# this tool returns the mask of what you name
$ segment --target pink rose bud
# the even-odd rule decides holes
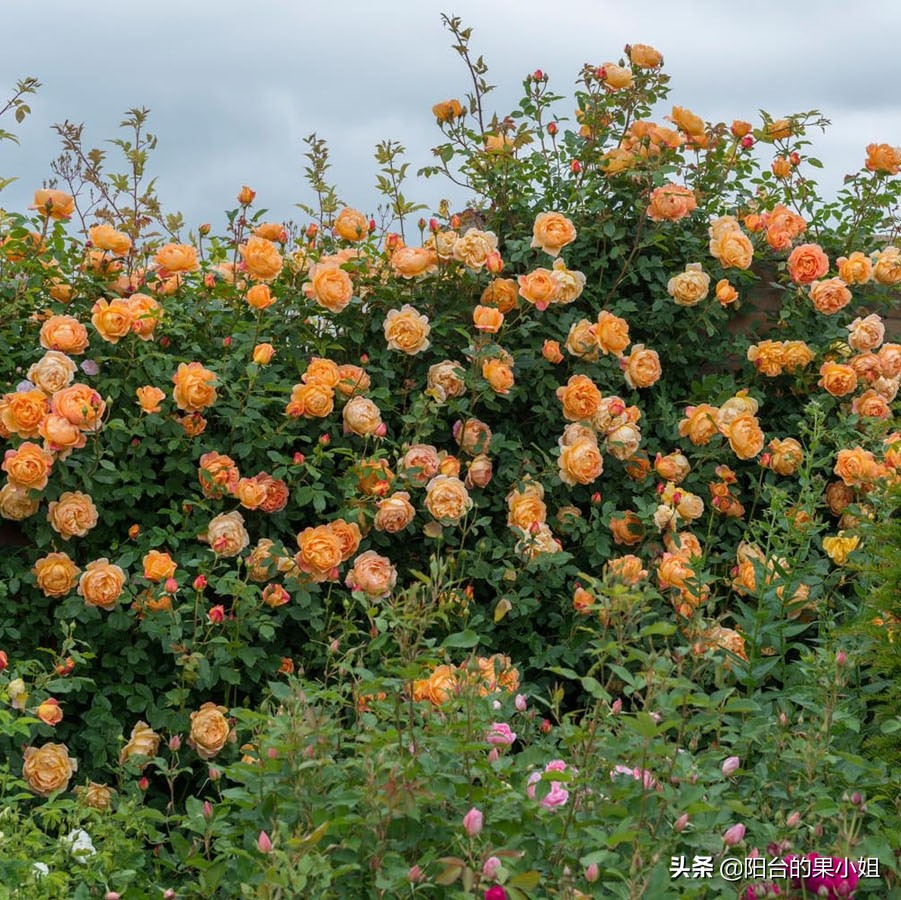
[[[141,791],[146,791],[149,787],[149,780],[146,776],[142,776],[138,781],[138,786]]]
[[[293,463],[296,465],[302,465],[305,460],[304,454],[299,452],[295,452],[293,456]]]
[[[209,610],[208,615],[209,621],[214,624],[218,624],[224,621],[225,616],[224,605],[216,605]]]
[[[863,797],[861,793],[857,791],[855,791],[851,794],[850,801],[854,806],[860,806],[863,802]]]
[[[207,586],[208,582],[205,576],[201,574],[197,576],[194,580],[193,584],[193,588],[198,591],[204,590]]]
[[[170,888],[165,890],[163,894],[163,900],[176,900],[177,895],[175,890]]]
[[[746,831],[744,824],[739,823],[732,826],[724,833],[722,838],[726,846],[735,846],[743,841]]]
[[[578,160],[573,160],[571,164],[571,170],[573,174],[579,174],[582,170],[582,163]]]
[[[213,815],[213,807],[209,800],[203,802],[203,815],[205,819],[211,819]]]
[[[430,231],[434,233],[439,230],[439,224],[436,218],[430,218],[428,225]]]
[[[590,883],[594,883],[599,879],[600,871],[597,863],[591,863],[586,868],[585,873],[585,879]]]
[[[536,69],[532,76],[533,80],[538,81],[542,81],[544,78],[544,72],[540,69]]]
[[[368,225],[370,231],[374,231],[376,227],[376,223],[375,219],[370,219]]]
[[[754,143],[754,138],[750,135],[746,135],[740,140],[741,146],[745,149],[750,149]]]
[[[8,659],[7,655],[5,651],[0,651],[0,672],[4,671],[8,666]]]
[[[217,769],[211,766],[208,771],[208,776],[211,781],[215,782],[219,780],[221,776],[221,772]]]
[[[552,724],[548,718],[544,718],[541,723],[539,727],[540,731],[544,734],[548,734],[552,728]]]
[[[223,340],[223,346],[227,348],[231,346],[232,342],[232,337],[230,336],[226,336]]]
[[[175,578],[171,577],[167,578],[164,584],[164,588],[166,592],[171,594],[177,592],[179,587],[178,582]]]
[[[499,752],[497,748],[493,747],[489,752],[487,759],[491,763],[495,762],[499,757]]]
[[[495,880],[502,865],[500,860],[497,856],[492,856],[487,858],[483,864],[482,871],[482,875],[489,880]]]
[[[179,751],[181,746],[181,736],[177,734],[171,736],[168,742],[168,746],[171,752],[175,752]]]
[[[271,760],[275,760],[278,756],[278,751],[276,747],[269,747],[267,750],[267,757]]]
[[[722,773],[724,777],[729,777],[740,768],[741,763],[739,757],[735,756],[731,756],[726,759],[722,765]]]
[[[801,817],[799,811],[794,811],[787,817],[786,821],[786,825],[791,828],[796,827],[800,822]]]
[[[418,222],[418,227],[420,231],[424,231],[426,228],[427,223],[425,218],[420,218]]]
[[[679,817],[674,824],[674,830],[678,833],[683,832],[687,826],[689,822],[689,816],[686,812],[679,816]]]
[[[504,888],[500,885],[495,885],[485,890],[483,897],[483,900],[508,900],[508,895]]]
[[[319,441],[320,445],[324,446],[328,446],[330,443],[330,435],[326,433],[320,436]]]
[[[104,900],[120,900],[120,894],[115,891],[107,891],[104,895]]]
[[[257,848],[263,853],[270,853],[272,849],[272,843],[268,835],[265,831],[260,831],[257,841]]]
[[[616,698],[611,705],[611,714],[619,714],[622,710],[622,702],[621,698]]]
[[[780,712],[778,719],[780,726],[785,727],[789,724],[789,720],[787,716],[784,712]]]
[[[377,427],[375,433],[378,437],[384,437],[387,433],[387,427],[383,421]]]
[[[526,695],[522,694],[516,694],[514,701],[514,706],[516,710],[522,712],[526,711],[528,704]]]
[[[593,504],[597,504],[601,502],[602,496],[600,492],[594,492],[591,497],[591,501]]]
[[[844,650],[840,650],[836,655],[835,661],[837,666],[843,666],[847,661],[847,656]]]
[[[483,813],[478,809],[473,806],[465,815],[463,819],[463,825],[464,829],[469,836],[476,836],[481,832],[484,820]]]
[[[424,876],[422,870],[418,865],[414,865],[408,870],[407,879],[412,885],[423,880]]]
[[[486,258],[486,267],[489,273],[496,275],[500,274],[504,269],[505,264],[501,255],[498,251],[491,251]]]

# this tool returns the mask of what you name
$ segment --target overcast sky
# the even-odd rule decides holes
[[[519,98],[522,78],[538,66],[551,75],[551,88],[569,95],[581,66],[619,58],[627,41],[652,44],[662,52],[672,81],[669,102],[686,106],[709,121],[756,120],[760,107],[776,116],[818,108],[833,122],[826,135],[815,134],[815,152],[827,166],[819,182],[834,192],[845,173],[860,168],[870,141],[901,145],[901,3],[896,0],[761,0],[748,4],[693,0],[398,0],[384,4],[359,0],[177,0],[93,0],[89,5],[68,0],[3,0],[0,22],[0,93],[4,98],[17,78],[32,74],[43,83],[24,126],[0,120],[0,126],[18,133],[20,144],[0,143],[0,176],[20,179],[0,194],[0,206],[20,211],[30,204],[60,149],[51,125],[64,120],[85,123],[86,142],[93,147],[114,136],[125,109],[147,106],[159,145],[150,163],[165,210],[182,211],[191,227],[208,220],[220,229],[242,183],[252,186],[273,219],[306,221],[294,204],[312,199],[303,180],[303,137],[315,131],[330,142],[333,164],[331,175],[345,201],[371,213],[375,207],[373,146],[387,137],[405,144],[412,171],[430,162],[430,149],[441,140],[430,109],[435,102],[466,93],[468,76],[440,22],[441,11],[460,15],[474,30],[472,45],[489,62],[493,109],[506,114]],[[435,206],[440,198],[466,199],[437,177],[408,188],[409,197]]]

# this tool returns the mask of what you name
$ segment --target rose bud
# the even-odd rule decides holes
[[[268,835],[265,831],[260,831],[257,841],[257,848],[263,853],[270,853],[272,849],[272,843]]]
[[[739,823],[730,827],[722,836],[723,842],[728,846],[734,846],[740,843],[744,838],[746,831],[744,824]]]
[[[470,837],[478,835],[482,829],[484,820],[483,813],[473,806],[465,815],[463,819],[463,828]]]
[[[547,131],[551,136],[555,135],[558,131],[558,126],[556,122],[550,122],[547,126]]]
[[[736,756],[731,756],[726,759],[722,765],[722,773],[724,777],[729,777],[741,767],[740,758]]]
[[[202,591],[207,587],[208,583],[206,578],[202,573],[194,579],[193,584],[193,588],[198,591]]]

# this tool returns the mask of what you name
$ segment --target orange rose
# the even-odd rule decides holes
[[[344,562],[357,552],[362,536],[360,529],[356,522],[347,522],[342,518],[331,521],[327,526],[337,538],[341,554],[341,561]]]
[[[438,260],[436,250],[424,247],[409,247],[405,246],[397,249],[391,254],[390,263],[393,271],[396,276],[409,279],[431,274],[437,270]]]
[[[740,229],[736,222],[735,229],[729,230],[715,238],[711,236],[709,247],[710,252],[721,264],[725,268],[736,268],[744,270],[749,268],[753,260],[753,245],[750,240]]]
[[[595,362],[599,357],[600,348],[598,342],[596,332],[596,324],[587,319],[580,319],[572,324],[565,343],[565,347],[568,353],[578,357],[586,362]]]
[[[603,65],[605,85],[609,88],[615,90],[624,89],[630,87],[633,82],[633,76],[631,70],[609,62]]]
[[[361,436],[375,435],[383,425],[379,408],[374,402],[366,398],[357,396],[351,399],[345,406],[343,412],[343,420],[345,432]]]
[[[538,214],[533,225],[533,236],[530,248],[539,248],[553,257],[557,257],[561,250],[576,239],[577,233],[573,224],[568,218],[557,212],[547,212]]]
[[[355,209],[345,207],[338,215],[334,224],[334,231],[341,238],[347,241],[356,242],[365,240],[369,231],[369,223],[362,213]]]
[[[893,147],[884,143],[872,143],[866,146],[867,157],[865,164],[866,170],[884,173],[890,175],[897,175],[901,169],[901,147]]]
[[[196,249],[192,245],[169,243],[159,249],[155,257],[156,264],[168,274],[175,274],[195,271],[199,269]]]
[[[514,489],[507,495],[508,513],[507,525],[528,532],[534,523],[540,524],[546,522],[547,508],[543,501],[544,489],[541,484],[531,481],[527,481],[520,487]]]
[[[225,714],[228,708],[209,702],[204,702],[198,711],[192,712],[190,716],[191,725],[188,741],[190,745],[202,759],[209,760],[215,757],[223,748],[231,734],[231,729]]]
[[[464,396],[466,388],[465,381],[461,374],[464,367],[458,363],[447,359],[430,367],[427,376],[427,392],[441,402],[445,401],[449,398]]]
[[[259,366],[268,366],[276,352],[272,344],[268,343],[260,343],[255,346],[252,353],[252,362]]]
[[[693,138],[705,135],[706,127],[703,119],[687,109],[679,106],[673,106],[671,114],[668,118],[682,131]]]
[[[85,326],[72,316],[64,315],[53,315],[45,321],[40,330],[40,345],[46,349],[60,351],[64,353],[78,355],[82,354],[88,346],[88,335]]]
[[[42,421],[39,427],[39,434],[44,440],[44,449],[57,454],[57,458],[61,460],[66,458],[73,450],[86,446],[86,436],[82,430],[64,417],[49,413]]]
[[[815,308],[821,313],[831,315],[847,306],[852,298],[851,292],[839,277],[813,282],[810,287],[810,298]]]
[[[368,496],[385,496],[389,491],[395,476],[385,459],[370,459],[361,461],[356,468],[358,475],[358,486],[361,492]]]
[[[625,360],[624,376],[627,383],[633,389],[650,387],[658,381],[662,373],[658,355],[655,351],[646,349],[642,343],[633,346],[631,353]]]
[[[497,358],[490,358],[482,361],[481,372],[483,377],[495,393],[503,395],[509,394],[510,390],[514,384],[513,368],[509,363]]]
[[[879,284],[892,286],[901,284],[901,248],[889,246],[870,255],[873,262],[873,278]]]
[[[636,585],[648,578],[648,571],[643,568],[643,564],[640,558],[630,553],[621,557],[611,559],[604,565],[604,574],[611,579],[629,585]]]
[[[901,432],[897,431],[888,435],[883,439],[884,457],[886,465],[894,469],[901,469]]]
[[[0,399],[0,431],[5,430],[7,434],[15,434],[23,438],[33,438],[39,436],[39,427],[49,411],[47,396],[40,390],[27,390],[4,395]]]
[[[497,278],[489,282],[482,293],[480,300],[482,305],[497,308],[501,313],[506,314],[518,306],[518,283],[512,278]]]
[[[253,201],[257,193],[245,184],[240,190],[237,196],[237,201],[243,206],[248,206],[253,203]]]
[[[558,364],[564,360],[564,357],[561,350],[559,342],[554,340],[545,340],[542,347],[542,355],[545,360],[553,364]]]
[[[716,420],[719,409],[708,404],[701,404],[695,407],[687,407],[685,417],[679,422],[678,429],[680,436],[689,438],[694,445],[699,446],[706,445],[718,432]]]
[[[97,524],[98,518],[97,510],[90,496],[81,492],[64,492],[58,500],[49,503],[47,519],[51,526],[65,541],[74,536],[82,537]]]
[[[234,492],[235,497],[243,508],[251,510],[260,508],[266,499],[267,495],[267,490],[265,485],[256,480],[256,478],[240,478]]]
[[[476,329],[481,332],[491,334],[497,333],[503,324],[504,320],[504,314],[496,307],[477,305],[473,312],[473,322]]]
[[[75,788],[75,792],[86,806],[96,809],[102,812],[111,809],[113,799],[115,795],[115,791],[106,785],[91,781],[87,787],[79,787]]]
[[[126,256],[133,245],[129,236],[108,225],[101,224],[89,228],[89,238],[92,245],[97,249],[109,252],[116,256]]]
[[[271,608],[277,608],[290,602],[290,594],[286,591],[284,587],[278,584],[270,583],[261,591],[261,599],[264,604]]]
[[[252,236],[239,248],[247,273],[256,281],[271,281],[277,277],[283,266],[283,259],[277,247],[272,241],[256,236]]]
[[[289,496],[289,491],[286,482],[281,479],[277,479],[264,472],[260,472],[253,479],[263,486],[265,490],[265,496],[259,508],[269,514],[280,511],[286,507]]]
[[[640,543],[644,538],[644,527],[636,513],[630,511],[612,516],[609,522],[609,526],[613,535],[614,543],[629,546]]]
[[[488,453],[493,432],[487,424],[476,418],[468,418],[465,422],[458,420],[454,425],[452,430],[455,440],[462,451],[474,456],[483,453]]]
[[[315,382],[308,384],[300,384],[293,387],[291,397],[286,409],[286,415],[292,417],[323,418],[331,414],[334,408],[334,390],[327,385]]]
[[[271,222],[264,222],[257,225],[253,230],[253,234],[258,237],[274,242],[281,243],[285,243],[288,237],[286,229],[281,223]]]
[[[20,444],[18,448],[6,450],[1,468],[7,473],[9,483],[15,487],[25,490],[42,490],[46,487],[53,464],[53,455],[38,445],[27,441]]]
[[[378,501],[377,510],[373,524],[376,530],[394,534],[403,530],[411,523],[415,515],[415,511],[409,500],[409,493],[400,491]]]
[[[352,364],[343,364],[338,367],[338,380],[335,385],[335,389],[344,396],[349,397],[363,393],[368,390],[371,384],[370,376],[359,366]]]
[[[571,443],[561,447],[558,463],[559,469],[558,473],[562,482],[571,486],[577,484],[589,484],[596,480],[603,472],[603,457],[595,439],[587,437],[577,439]]]
[[[841,397],[853,393],[857,386],[857,376],[852,366],[826,361],[820,367],[821,378],[818,384],[832,396]]]
[[[769,140],[777,140],[789,137],[792,133],[792,125],[789,119],[785,118],[782,118],[766,123],[765,130],[765,134]]]
[[[654,465],[655,472],[666,481],[678,484],[685,479],[692,469],[687,458],[678,450],[664,456],[657,454]]]
[[[163,317],[163,309],[156,299],[142,293],[133,293],[126,302],[132,320],[131,331],[144,341],[149,341],[153,339],[155,329]],[[95,322],[95,326],[100,330]]]
[[[839,257],[836,261],[839,278],[847,284],[865,284],[871,280],[873,273],[873,267],[870,258],[860,251],[851,252],[850,257]]]
[[[686,307],[695,305],[708,296],[710,277],[703,270],[700,263],[688,263],[684,271],[669,279],[667,287],[667,291],[677,304]]]
[[[143,574],[145,579],[155,583],[160,583],[174,576],[177,565],[168,552],[162,552],[155,550],[150,550],[143,558]]]
[[[410,355],[414,355],[427,349],[430,345],[428,338],[430,331],[430,325],[427,317],[419,313],[409,304],[404,304],[400,310],[393,309],[388,312],[383,324],[383,329],[388,348],[402,352]]]
[[[298,568],[316,582],[322,582],[337,576],[337,567],[342,563],[342,551],[341,544],[333,529],[326,525],[308,527],[297,535],[297,542],[300,549],[294,558]]]
[[[464,484],[459,478],[439,474],[433,477],[427,485],[425,503],[426,508],[433,517],[442,524],[455,524],[472,508],[473,503]]]
[[[579,374],[571,376],[566,385],[557,388],[556,395],[563,407],[563,416],[570,421],[590,420],[598,411],[602,397],[601,392],[588,376]]]
[[[489,257],[497,251],[497,236],[492,232],[484,231],[474,228],[469,228],[464,235],[455,241],[453,249],[453,255],[455,259],[463,263],[468,269],[480,270],[488,263]]]
[[[891,407],[884,397],[874,390],[870,389],[853,399],[851,413],[861,417],[881,419],[889,419],[892,415]]]
[[[771,455],[769,466],[776,473],[783,476],[794,475],[804,458],[803,448],[795,438],[780,439],[773,438],[768,445],[768,449]]]
[[[673,183],[669,183],[661,187],[657,188],[651,193],[647,213],[648,217],[654,222],[667,221],[677,221],[689,215],[697,206],[695,195],[689,188]]]
[[[630,341],[628,323],[624,320],[603,309],[598,315],[595,330],[595,338],[600,349],[605,355],[609,353],[621,358]]]
[[[314,356],[310,360],[301,380],[307,384],[319,384],[333,389],[341,378],[338,365],[330,359]]]
[[[827,256],[819,245],[809,243],[800,245],[794,248],[788,258],[787,265],[791,279],[796,284],[810,284],[820,278],[828,272],[829,266],[829,260]]]
[[[439,123],[449,122],[455,118],[460,118],[465,114],[464,109],[459,100],[455,99],[451,99],[438,103],[432,107],[432,111]]]
[[[369,550],[358,556],[354,561],[353,567],[348,571],[345,581],[346,586],[352,590],[364,593],[372,600],[384,599],[389,596],[396,583],[397,577],[397,571],[388,558],[381,556],[373,550]]]
[[[148,762],[157,755],[161,739],[159,735],[155,732],[143,721],[139,721],[133,728],[129,740],[123,747],[120,753],[119,760],[120,765],[124,765],[133,756],[143,757],[146,759],[138,765],[142,771]]]
[[[106,410],[106,405],[99,393],[86,385],[74,384],[55,393],[51,399],[51,412],[66,419],[81,430],[90,432],[99,430],[102,425],[102,418]]]
[[[58,351],[50,350],[37,362],[28,369],[27,378],[40,390],[49,395],[71,384],[77,370],[76,364],[64,353]]]
[[[64,597],[73,589],[78,581],[79,569],[66,553],[58,552],[52,552],[38,560],[31,571],[35,576],[37,585],[47,597]]]
[[[901,373],[901,345],[894,343],[886,343],[879,349],[878,358],[881,372],[884,377],[889,378],[897,378]]]
[[[663,60],[662,54],[653,47],[649,45],[641,44],[633,44],[626,48],[630,61],[633,67],[646,68],[655,68],[663,64]]]
[[[39,748],[29,746],[24,749],[23,776],[32,791],[41,796],[47,797],[57,791],[66,790],[72,776],[77,770],[77,762],[68,756],[68,749],[65,744],[47,743]]]
[[[720,279],[717,283],[715,289],[715,294],[721,306],[725,307],[735,302],[738,298],[738,292],[730,283],[727,279]]]
[[[40,500],[30,498],[28,490],[10,483],[0,486],[0,517],[14,521],[22,521],[33,515],[39,510]]]
[[[110,564],[106,557],[93,561],[87,565],[79,580],[77,593],[84,598],[87,605],[109,610],[114,608],[123,590],[126,579],[126,573],[117,565]]]
[[[538,268],[530,273],[518,276],[519,293],[526,301],[534,305],[538,310],[543,311],[556,300],[560,290],[560,284],[553,271],[545,268]]]
[[[420,485],[424,485],[439,472],[439,459],[436,448],[431,445],[416,444],[411,446],[400,461],[400,468],[406,478]]]
[[[727,435],[731,448],[740,459],[750,459],[757,455],[762,450],[765,438],[756,417],[748,414],[738,416],[730,422]]]
[[[749,347],[747,351],[747,360],[753,363],[758,372],[769,377],[776,377],[782,373],[784,362],[784,344],[779,341],[765,340]]]
[[[859,351],[869,351],[877,349],[883,342],[885,335],[885,326],[880,316],[875,313],[863,318],[858,317],[846,327],[849,332],[848,344],[853,349]]]
[[[215,402],[217,395],[215,384],[217,377],[215,373],[207,369],[200,362],[192,362],[188,364],[180,363],[176,372],[172,379],[175,385],[173,397],[178,408],[186,412],[200,412]]]
[[[783,348],[783,365],[786,371],[792,373],[796,373],[810,364],[814,358],[814,352],[802,341],[789,341],[784,343]]]
[[[44,216],[48,216],[56,220],[64,220],[69,218],[75,210],[75,201],[71,195],[63,191],[51,189],[39,189],[34,192],[34,202],[30,209],[34,209]]]
[[[132,309],[127,300],[117,299],[110,301],[102,299],[95,302],[92,308],[91,323],[104,340],[114,344],[131,332],[134,321]]]
[[[244,525],[244,518],[237,510],[226,514],[219,514],[210,521],[205,532],[200,535],[198,539],[209,544],[211,548],[217,557],[235,557],[249,544],[249,537]]]
[[[198,471],[198,479],[204,496],[208,498],[219,498],[226,494],[234,494],[241,476],[239,471],[231,457],[221,454],[216,451],[210,451],[200,456]]]
[[[416,702],[427,701],[438,707],[448,701],[457,691],[459,685],[455,667],[448,665],[438,665],[427,679],[415,680],[412,685],[412,699]]]
[[[248,290],[245,298],[249,306],[258,310],[263,310],[275,303],[275,297],[272,296],[269,286],[263,283],[258,283]],[[304,285],[304,293],[309,297],[306,290],[306,285]]]

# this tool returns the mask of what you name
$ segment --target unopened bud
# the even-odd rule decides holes
[[[204,223],[199,226],[198,231],[201,236],[205,236],[209,234],[211,230],[211,225],[208,223]]]
[[[582,170],[582,163],[578,160],[573,160],[570,167],[573,174],[579,174]]]
[[[600,873],[599,867],[597,863],[590,863],[585,870],[585,880],[593,884],[599,879]]]
[[[558,126],[556,122],[550,122],[547,126],[547,131],[549,135],[553,136],[557,134],[558,130]]]
[[[686,812],[679,816],[679,817],[674,824],[674,830],[679,833],[683,832],[689,823],[690,817]]]

